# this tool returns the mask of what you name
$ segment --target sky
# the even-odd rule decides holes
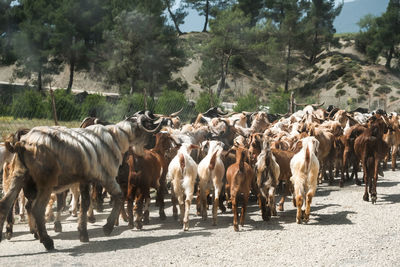
[[[204,24],[204,17],[200,17],[195,10],[191,10],[190,9],[189,14],[185,19],[185,23],[184,24],[180,26],[180,28],[183,32],[198,31],[202,31]],[[181,1],[182,0],[176,0],[175,4],[174,9],[178,7]],[[336,4],[338,4],[342,2],[342,0],[335,0]],[[344,0],[344,2],[351,2],[356,0]]]

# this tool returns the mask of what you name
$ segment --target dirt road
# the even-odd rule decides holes
[[[63,265],[88,266],[163,266],[167,265],[192,266],[210,265],[215,266],[292,266],[398,266],[400,261],[400,172],[387,171],[384,178],[378,180],[378,200],[376,205],[362,201],[363,188],[352,184],[340,189],[337,185],[330,186],[324,184],[318,188],[317,195],[313,200],[310,221],[307,225],[299,225],[295,223],[295,210],[289,198],[286,203],[285,210],[268,222],[263,222],[257,204],[252,202],[243,228],[237,233],[233,231],[231,212],[220,214],[218,226],[212,226],[210,220],[205,222],[195,215],[195,206],[191,207],[189,232],[183,232],[179,224],[172,219],[172,209],[169,204],[166,211],[168,218],[165,222],[159,220],[157,211],[152,202],[151,222],[140,231],[128,229],[125,222],[121,221],[120,226],[115,228],[111,237],[104,237],[102,227],[109,210],[97,215],[98,222],[89,226],[90,243],[80,243],[78,238],[76,218],[65,216],[63,223],[63,233],[56,233],[52,230],[52,224],[47,224],[50,236],[54,238],[56,251],[47,253],[43,247],[29,232],[26,224],[17,224],[15,228],[15,237],[11,240],[3,240],[0,244],[0,265],[33,266]]]

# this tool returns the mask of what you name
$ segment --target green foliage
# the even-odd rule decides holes
[[[358,95],[357,101],[360,102],[358,103],[363,102],[367,100],[367,97],[365,95],[361,95],[359,97]]]
[[[360,28],[360,32],[356,40],[356,45],[359,50],[367,55],[371,60],[375,61],[381,55],[386,58],[386,67],[391,69],[391,62],[394,57],[398,57],[399,54],[397,50],[400,43],[400,29],[399,25],[400,13],[400,2],[397,0],[390,0],[386,12],[379,17],[375,17],[368,15],[361,19],[359,23]]]
[[[57,116],[58,120],[65,121],[79,120],[81,119],[80,114],[80,107],[75,103],[75,99],[73,95],[68,93],[66,90],[60,89],[54,91],[55,107],[56,105]],[[52,118],[52,101],[50,95],[47,98],[47,108],[49,112],[50,118]]]
[[[110,83],[115,83],[130,88],[131,92],[142,92],[144,88],[152,96],[172,79],[172,73],[176,71],[185,64],[185,59],[183,51],[178,44],[178,38],[173,28],[164,24],[164,17],[160,17],[144,14],[137,11],[122,11],[114,20],[114,26],[112,30],[103,32],[106,42],[103,47],[103,54],[107,57],[103,64],[103,68],[108,75],[107,77]]]
[[[177,111],[182,108],[185,108],[187,105],[187,101],[184,94],[180,92],[164,90],[161,96],[159,97],[155,106],[155,111],[156,113],[165,114],[170,114]]]
[[[269,108],[270,113],[277,113],[284,114],[288,112],[289,108],[290,93],[289,92],[285,93],[281,88],[278,92],[271,95],[268,102],[270,109]]]
[[[372,78],[376,77],[376,75],[374,71],[370,70],[368,70],[368,74],[370,78]]]
[[[375,94],[376,93],[379,95],[383,95],[388,94],[393,90],[388,86],[384,85],[379,87],[375,90]]]
[[[144,98],[143,94],[133,93],[135,94],[130,95],[126,95],[122,97],[116,106],[115,111],[114,117],[115,119],[113,120],[120,120],[128,116],[132,115],[138,111],[143,110],[145,110]],[[150,97],[147,97],[147,105],[148,105],[147,109],[150,110],[154,111],[154,108],[155,104]]]
[[[219,106],[220,102],[220,100],[213,92],[210,96],[210,94],[206,92],[202,92],[197,100],[195,107],[195,110],[200,113],[202,113],[206,111],[210,108],[215,106]]]
[[[236,112],[248,111],[250,112],[257,111],[259,107],[260,101],[259,103],[259,98],[257,95],[250,93],[245,96],[238,98],[237,103],[233,110]]]
[[[340,97],[345,95],[346,93],[346,91],[342,89],[338,90],[335,94],[335,97],[339,97],[340,99]]]
[[[344,88],[345,84],[343,83],[341,83],[337,85],[336,88],[338,90],[342,90],[340,89]]]
[[[391,102],[393,102],[399,99],[399,97],[391,96],[389,97],[391,98],[389,98]]]
[[[112,115],[110,115],[110,111],[112,111],[110,104],[106,102],[106,97],[98,94],[89,94],[85,99],[81,107],[81,118],[87,117],[88,116],[97,117],[102,119],[109,120]]]
[[[333,55],[330,60],[331,65],[336,65],[342,63],[344,60],[342,56],[340,55]]]
[[[13,100],[11,107],[11,115],[15,118],[30,118],[28,119],[37,118],[46,118],[48,113],[47,112],[46,103],[42,97],[41,93],[30,89],[16,95]]]

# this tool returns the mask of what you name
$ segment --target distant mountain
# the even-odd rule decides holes
[[[386,11],[387,6],[390,0],[356,0],[351,2],[345,2],[341,12],[334,22],[334,24],[337,33],[358,32],[359,30],[357,23],[362,17],[368,14],[371,14],[375,16],[379,16]]]

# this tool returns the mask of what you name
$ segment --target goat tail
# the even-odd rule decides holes
[[[209,168],[211,170],[213,170],[215,168],[217,156],[218,151],[216,151],[212,156],[210,161]]]
[[[180,166],[182,174],[184,173],[185,167],[185,158],[183,154],[180,154],[179,159]]]
[[[309,146],[307,146],[305,152],[305,161],[303,165],[302,171],[305,173],[308,173],[310,169],[311,161],[310,149]]]

